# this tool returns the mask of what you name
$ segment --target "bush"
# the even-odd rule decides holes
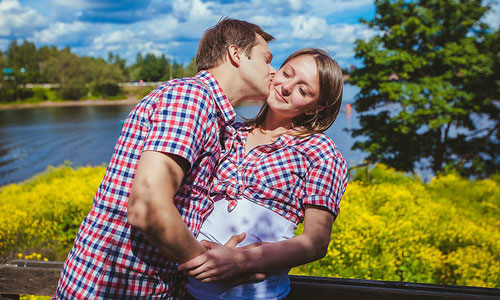
[[[14,258],[20,253],[28,253],[37,252],[51,260],[65,260],[67,254],[72,245],[81,221],[91,208],[93,196],[104,174],[105,167],[83,167],[75,169],[68,165],[57,168],[49,167],[45,172],[31,179],[19,184],[11,184],[0,188],[0,256],[3,261]]]
[[[61,97],[64,99],[71,100],[78,100],[83,96],[86,94],[87,89],[84,82],[77,80],[70,80],[68,83],[60,88]]]
[[[101,95],[105,98],[106,98],[118,95],[120,91],[120,88],[118,84],[107,83],[105,84],[98,84],[94,86],[94,93],[100,95]]]
[[[493,180],[470,181],[453,174],[436,177],[428,185],[382,165],[378,165],[371,170],[361,170],[357,172],[368,172],[369,176],[363,175],[364,181],[357,180],[349,183],[344,197],[341,203],[341,212],[333,227],[328,253],[322,260],[292,269],[292,274],[336,277],[402,281],[454,285],[468,285],[486,287],[500,287],[500,184]]]
[[[453,173],[437,177],[426,183],[378,164],[373,168],[358,171],[354,181],[350,182],[341,204],[341,212],[334,224],[327,256],[321,260],[292,269],[292,274],[319,276],[416,282],[500,288],[500,185],[498,178],[473,181],[462,178]],[[5,186],[0,189],[0,254],[3,260],[14,258],[20,253],[26,255],[34,252],[51,260],[64,260],[71,247],[80,223],[91,207],[94,194],[105,172],[105,166],[73,168],[66,165],[56,168],[50,167],[43,173],[25,182]],[[297,234],[302,230],[300,225]]]
[[[17,89],[11,86],[6,85],[4,86],[0,85],[0,102],[12,102],[18,100],[23,100],[27,98],[33,97],[34,93],[32,89],[28,88],[17,88]]]

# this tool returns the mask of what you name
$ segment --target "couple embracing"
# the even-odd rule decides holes
[[[341,68],[322,50],[308,48],[297,51],[288,57],[277,72],[270,65],[273,56],[266,43],[275,39],[255,24],[233,19],[223,19],[215,26],[207,30],[200,41],[196,61],[199,73],[195,77],[169,80],[151,92],[133,108],[126,120],[102,182],[96,193],[91,211],[82,222],[73,247],[65,263],[54,299],[284,299],[290,291],[288,272],[291,267],[314,261],[324,256],[328,247],[332,225],[339,212],[339,204],[347,183],[346,163],[333,141],[322,133],[334,122],[340,110],[343,87]],[[266,100],[257,116],[243,123],[234,123],[235,113],[233,106],[243,100]],[[303,234],[293,236],[299,222],[304,222]]]

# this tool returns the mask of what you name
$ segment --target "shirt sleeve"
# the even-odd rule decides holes
[[[309,171],[306,181],[305,190],[306,195],[302,203],[324,207],[331,211],[335,218],[338,216],[340,208],[339,207],[340,201],[345,191],[347,180],[347,166],[345,160],[342,156],[335,156],[315,162]]]
[[[152,112],[149,117],[149,129],[144,146],[143,151],[149,150],[177,155],[187,160],[192,167],[203,147],[204,143],[204,136],[207,131],[207,122],[209,115],[209,107],[211,99],[208,91],[199,86],[183,84],[170,87],[154,96],[158,98],[152,108]]]

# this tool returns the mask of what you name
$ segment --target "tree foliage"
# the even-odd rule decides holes
[[[79,56],[71,52],[71,48],[58,49],[54,46],[44,46],[37,49],[34,43],[26,41],[19,45],[17,41],[13,41],[5,53],[0,51],[0,72],[4,72],[4,68],[8,69],[9,74],[1,74],[0,81],[0,101],[14,101],[33,96],[34,90],[23,88],[24,84],[33,83],[52,83],[60,85],[57,91],[61,99],[79,99],[86,96],[93,97],[112,97],[120,94],[119,82],[134,80],[155,81],[164,81],[169,79],[196,75],[196,67],[193,59],[186,68],[183,63],[168,60],[164,55],[158,56],[151,54],[142,55],[138,53],[134,64],[128,66],[126,60],[115,54],[109,53],[107,59]]]
[[[193,58],[186,68],[183,63],[179,63],[175,61],[168,60],[165,55],[157,56],[153,54],[147,54],[144,56],[139,53],[136,57],[136,63],[131,66],[131,79],[136,80],[142,80],[151,82],[164,81],[174,78],[179,78],[196,75],[196,70],[195,59]]]
[[[356,96],[355,107],[360,114],[360,128],[352,131],[353,136],[366,136],[365,140],[355,143],[354,148],[368,151],[368,160],[385,163],[400,170],[413,171],[417,163],[428,164],[435,173],[449,168],[458,169],[464,175],[486,176],[498,172],[500,165],[500,125],[499,30],[493,31],[482,20],[490,8],[480,0],[424,0],[412,1],[376,0],[376,17],[370,21],[361,21],[373,29],[378,30],[378,34],[368,41],[356,40],[355,56],[362,59],[363,65],[351,74],[350,82],[359,87],[361,92]]]

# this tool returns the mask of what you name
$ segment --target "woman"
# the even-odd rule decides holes
[[[211,194],[214,200],[214,209],[203,225],[198,239],[212,242],[202,242],[211,250],[178,267],[192,276],[188,285],[188,293],[196,299],[283,299],[290,291],[288,273],[290,268],[322,258],[326,254],[333,222],[339,211],[339,202],[345,190],[347,179],[346,162],[331,139],[322,133],[334,122],[340,110],[343,87],[342,73],[337,63],[321,50],[308,48],[297,51],[287,58],[273,79],[269,97],[257,116],[244,124],[237,124],[230,128],[225,136],[225,147],[212,181]],[[244,272],[266,272],[265,281],[234,286],[211,281],[229,278]],[[234,249],[216,246],[226,242],[231,236],[244,231],[247,236],[239,246],[260,243],[252,246]],[[303,233],[294,238],[294,231],[300,221],[305,221]]]

